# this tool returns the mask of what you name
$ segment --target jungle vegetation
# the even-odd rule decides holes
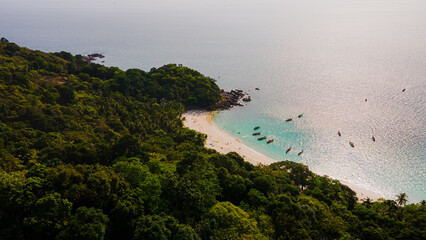
[[[424,203],[408,204],[406,195],[402,194],[393,200],[373,202],[368,199],[359,202],[351,189],[335,180],[314,174],[304,165],[287,161],[275,163],[268,166],[253,166],[236,153],[220,154],[204,147],[205,135],[183,127],[181,115],[186,108],[203,108],[211,106],[220,99],[220,90],[214,80],[190,68],[169,64],[146,72],[138,69],[123,70],[87,62],[79,55],[74,56],[68,52],[48,53],[28,49],[6,41],[0,42],[0,239],[92,240],[101,239],[137,240],[142,239],[346,239],[426,239],[426,208]]]

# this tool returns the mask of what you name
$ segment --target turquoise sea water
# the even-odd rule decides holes
[[[255,99],[246,106],[218,113],[214,121],[222,128],[257,150],[278,160],[288,159],[306,164],[315,172],[354,183],[393,198],[395,194],[406,191],[412,203],[426,198],[425,157],[426,27],[426,2],[421,0],[241,0],[184,0],[180,1],[164,0],[68,1],[46,0],[34,1],[14,0],[0,0],[0,35],[23,46],[44,51],[69,51],[75,54],[98,52],[106,54],[105,64],[126,69],[135,67],[146,70],[168,63],[181,63],[216,79],[223,89],[239,88],[247,91]],[[267,145],[251,136],[252,128],[260,124],[262,133],[274,138],[274,143]],[[291,145],[292,149],[286,156],[285,151]],[[355,144],[355,148],[349,147],[349,140]],[[303,149],[304,153],[300,157],[296,154]],[[338,137],[337,130],[342,131],[342,137]],[[293,122],[284,122],[288,118],[293,118]],[[296,118],[301,113],[305,114],[301,119]],[[370,140],[373,134],[377,142]]]

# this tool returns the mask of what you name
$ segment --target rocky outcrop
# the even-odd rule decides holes
[[[250,102],[252,100],[250,96],[248,96],[242,99],[242,100],[246,102]]]
[[[83,56],[83,59],[87,61],[89,63],[90,63],[98,58],[102,58],[106,57],[102,54],[98,53],[92,53],[94,54],[89,54],[85,56]]]
[[[228,92],[223,90],[222,89],[221,95],[222,99],[208,110],[212,110],[210,111],[219,110],[223,110],[232,108],[234,106],[244,106],[240,103],[240,99],[242,99],[245,95],[243,91],[238,89],[236,89]]]

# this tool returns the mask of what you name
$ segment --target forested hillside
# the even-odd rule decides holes
[[[181,117],[185,108],[203,108],[211,106],[220,99],[220,91],[214,80],[191,69],[170,64],[147,72],[137,69],[124,70],[85,62],[81,55],[74,56],[66,52],[50,53],[34,51],[3,41],[0,45],[0,239],[121,239],[345,239],[426,239],[426,209],[424,203],[405,205],[405,196],[401,196],[398,201],[390,200],[357,202],[354,191],[336,181],[313,174],[306,166],[288,161],[265,166],[253,166],[236,153],[220,154],[204,147],[205,135],[183,127]]]

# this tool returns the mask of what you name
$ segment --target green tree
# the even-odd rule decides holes
[[[136,227],[134,235],[133,240],[143,240],[147,239],[158,240],[164,240],[171,239],[172,235],[173,228],[178,224],[177,220],[170,216],[162,215],[145,215],[140,218],[136,224]]]
[[[257,223],[254,219],[250,219],[248,214],[244,211],[238,207],[229,202],[220,202],[213,206],[209,211],[209,217],[213,218],[218,224],[218,228],[215,233],[219,239],[229,235],[231,240],[233,235],[237,238],[250,238],[250,236],[258,236],[259,239],[259,232],[257,228]]]
[[[75,102],[75,95],[74,91],[70,88],[68,87],[58,87],[59,98],[57,100],[58,103],[63,105],[67,105],[71,104]]]
[[[29,228],[29,230],[24,232],[27,234],[26,238],[29,239],[54,239],[56,235],[66,227],[71,216],[72,203],[70,203],[67,199],[63,199],[59,193],[54,193],[52,194],[48,194],[44,197],[39,199],[32,208],[32,213],[30,217],[26,217],[23,222],[25,227]]]
[[[131,185],[135,190],[143,199],[146,211],[153,213],[157,212],[160,203],[161,187],[160,179],[155,175],[151,174],[149,170],[148,166],[142,164],[138,158],[130,158],[132,159],[123,160],[113,165],[114,171],[122,175]]]
[[[106,228],[108,221],[108,217],[100,209],[81,207],[76,210],[75,214],[69,222],[67,228],[58,235],[58,239],[69,240],[73,239],[90,240],[103,240],[105,236]]]
[[[407,197],[406,193],[401,193],[398,195],[396,195],[397,199],[396,200],[398,204],[398,205],[403,206],[405,206],[408,201],[408,197]]]

